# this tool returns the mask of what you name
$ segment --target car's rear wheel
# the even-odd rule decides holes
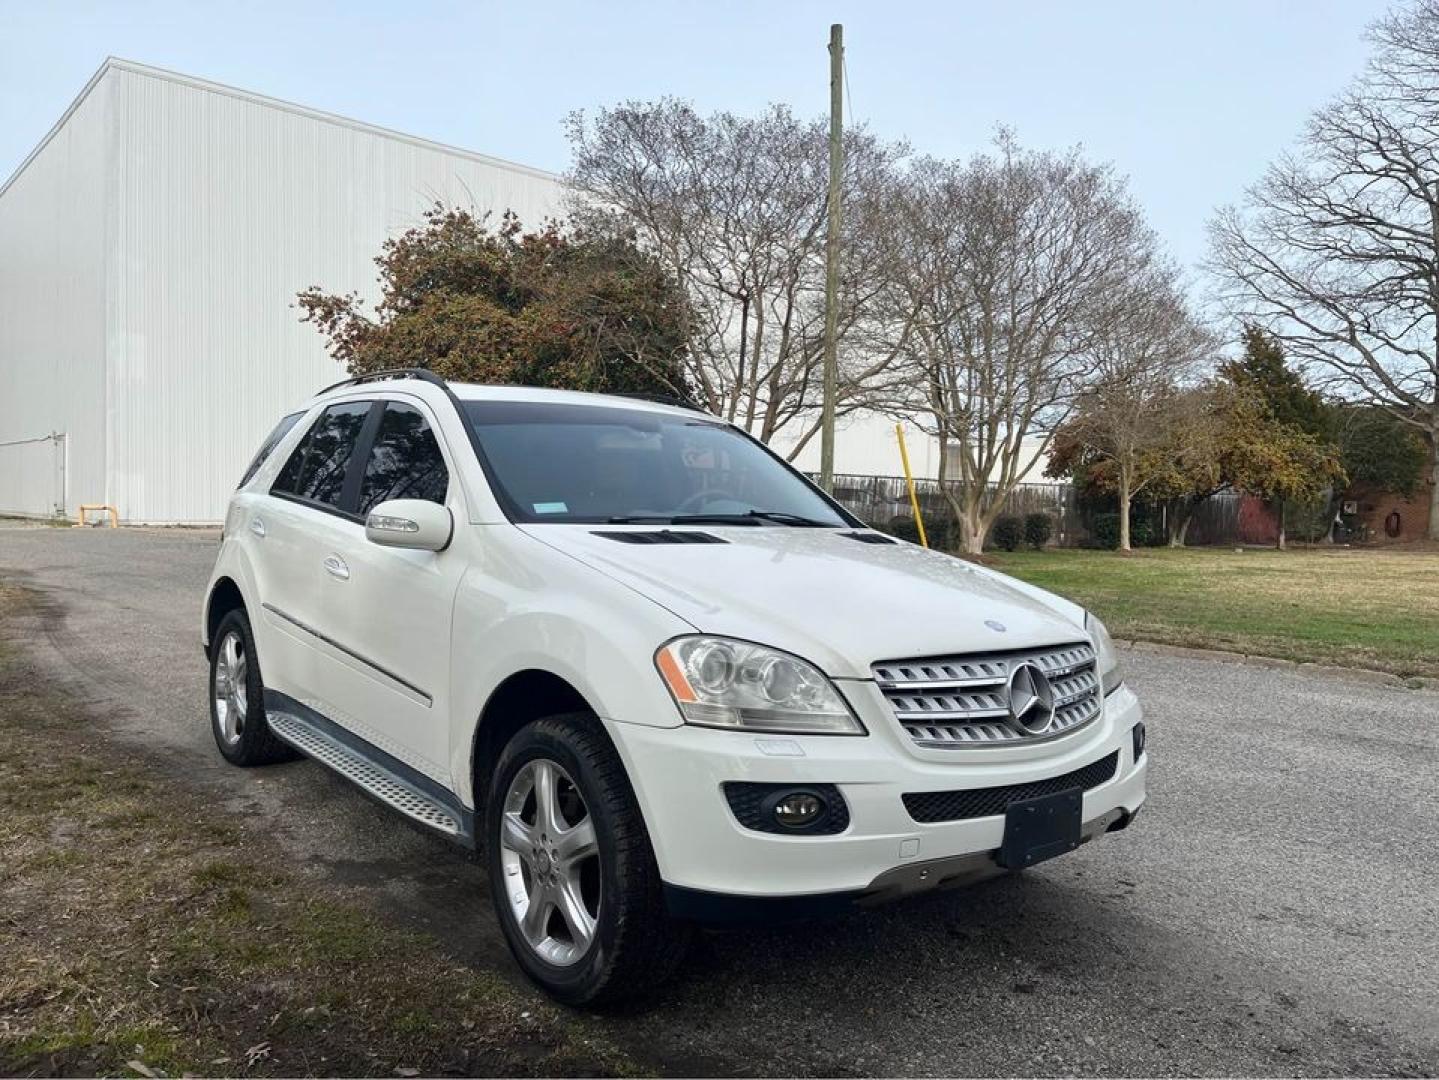
[[[292,759],[296,753],[275,737],[268,727],[263,700],[264,688],[250,625],[244,609],[236,609],[225,615],[215,633],[211,648],[209,695],[212,730],[218,749],[230,763],[241,766],[256,766]]]
[[[486,811],[486,856],[494,905],[510,947],[524,971],[549,994],[568,1004],[596,1004],[643,996],[660,986],[681,961],[691,930],[668,917],[649,837],[623,766],[597,720],[584,713],[539,719],[520,730],[503,750],[492,777]]]

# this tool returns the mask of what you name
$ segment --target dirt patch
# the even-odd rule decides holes
[[[287,867],[280,850],[261,832],[216,814],[204,798],[165,779],[157,764],[100,738],[77,701],[47,684],[6,634],[6,621],[34,601],[27,593],[0,585],[0,957],[0,1074],[52,1075],[217,1073],[231,1075],[625,1075],[637,1066],[585,1018],[555,1008],[498,977],[459,965],[425,935],[393,930],[370,912],[324,895]]]

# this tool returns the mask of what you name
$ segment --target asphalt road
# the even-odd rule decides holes
[[[1242,664],[1130,653],[1126,670],[1149,711],[1151,799],[1134,827],[1017,877],[813,925],[708,936],[668,996],[647,1009],[597,1020],[652,1067],[677,1073],[972,1074],[1439,1074],[1439,694]],[[48,670],[84,694],[103,728],[159,748],[177,784],[200,785],[223,813],[261,819],[320,888],[370,900],[399,925],[425,928],[465,962],[519,978],[495,927],[478,864],[401,822],[308,761],[247,772],[224,766],[211,744],[204,701],[205,666],[196,640],[201,594],[216,547],[213,532],[0,529],[0,578],[41,590],[49,609],[25,628],[26,642]]]

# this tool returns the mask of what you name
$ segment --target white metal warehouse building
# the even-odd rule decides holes
[[[217,522],[250,455],[280,415],[345,372],[327,355],[317,329],[300,321],[294,295],[308,286],[375,297],[375,258],[384,239],[420,222],[423,210],[438,201],[495,213],[513,209],[528,226],[561,212],[561,184],[552,174],[425,141],[243,91],[111,58],[0,191],[0,513],[74,516],[80,503],[112,504],[125,522]]]

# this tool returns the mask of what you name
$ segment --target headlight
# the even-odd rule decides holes
[[[1096,665],[1100,677],[1103,693],[1106,696],[1121,685],[1123,678],[1117,651],[1109,634],[1103,623],[1091,613],[1086,613],[1086,627],[1090,634],[1096,651]]]
[[[658,650],[654,660],[686,723],[723,728],[783,733],[862,735],[867,733],[828,678],[808,662],[786,653],[734,639],[695,635],[674,640]]]

